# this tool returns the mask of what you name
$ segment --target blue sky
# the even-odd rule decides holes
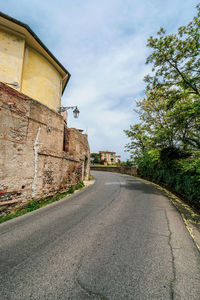
[[[124,153],[124,148],[128,140],[123,132],[124,129],[128,129],[130,124],[138,122],[137,115],[133,112],[135,101],[143,96],[145,86],[143,80],[144,76],[150,72],[150,67],[144,64],[150,50],[146,48],[146,41],[150,35],[155,35],[161,26],[167,29],[167,33],[175,32],[179,26],[188,24],[196,13],[195,7],[200,1],[190,0],[136,0],[49,0],[0,0],[0,10],[5,13],[29,25],[43,42],[72,75],[62,99],[63,106],[79,105],[80,115],[78,119],[74,119],[69,111],[68,126],[84,129],[88,134],[91,152],[97,152],[101,150],[116,151],[124,160],[129,157],[129,153]]]

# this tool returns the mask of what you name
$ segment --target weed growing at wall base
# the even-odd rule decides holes
[[[38,209],[42,207],[52,203],[58,201],[63,198],[75,192],[75,190],[79,190],[83,188],[85,183],[81,182],[74,187],[75,186],[69,186],[71,187],[67,191],[63,193],[59,193],[51,197],[47,198],[43,198],[38,201],[33,200],[27,203],[26,207],[22,208],[23,207],[19,207],[15,213],[11,213],[7,215],[0,217],[0,223],[2,223],[9,220],[19,216],[21,216],[27,213]]]
[[[90,173],[89,180],[90,181],[94,179],[94,176],[91,174]]]

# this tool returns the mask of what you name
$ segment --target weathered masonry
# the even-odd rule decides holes
[[[89,170],[90,152],[87,137],[81,130],[67,127],[66,119],[57,111],[61,106],[61,97],[70,75],[65,69],[26,25],[5,15],[0,14],[0,127],[0,214],[11,210],[22,203],[35,199],[52,195],[59,191],[63,191],[83,180],[87,180],[89,176]]]
[[[67,128],[62,116],[47,107],[3,84],[0,84],[0,210],[3,211],[8,208],[11,208],[10,204],[14,205],[35,198],[39,198],[53,194],[59,191],[66,190],[69,186],[74,185],[83,180],[88,179],[89,173],[89,147],[87,139],[87,135],[83,134],[80,130]],[[64,140],[64,133],[66,137]]]

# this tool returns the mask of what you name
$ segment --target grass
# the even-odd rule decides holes
[[[28,202],[26,206],[22,208],[22,207],[17,208],[17,210],[13,213],[0,217],[0,223],[2,223],[9,220],[23,215],[27,213],[38,209],[54,202],[58,201],[63,198],[75,192],[75,190],[79,190],[83,188],[84,187],[84,183],[82,181],[75,186],[70,186],[70,187],[67,192],[59,193],[51,197],[45,198],[43,198],[37,201],[33,200],[29,202]]]

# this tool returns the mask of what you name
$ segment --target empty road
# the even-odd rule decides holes
[[[129,176],[112,173],[100,172],[93,172],[96,180],[94,185],[58,202],[0,225],[0,300],[26,300],[31,299],[64,300],[68,299],[79,300],[95,299],[120,300],[153,300],[160,299],[200,300],[200,254],[188,232],[179,214],[162,191],[158,190],[155,186]]]

